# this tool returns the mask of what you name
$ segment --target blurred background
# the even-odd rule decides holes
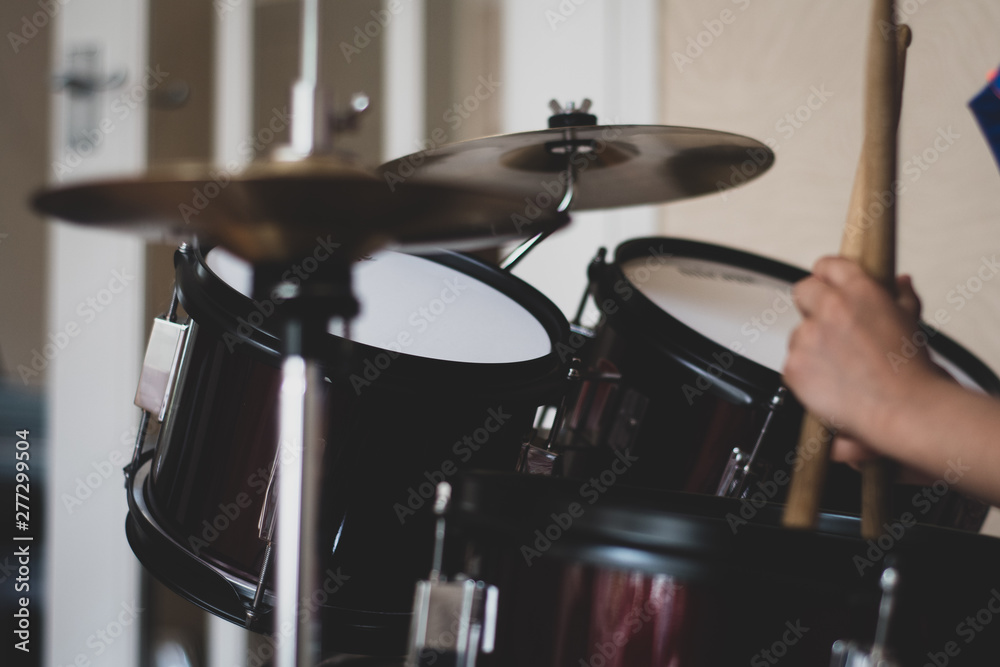
[[[287,140],[289,88],[298,71],[299,3],[286,0],[6,0],[0,6],[0,233],[0,453],[7,513],[16,429],[30,429],[32,530],[37,537],[31,563],[32,650],[17,665],[252,665],[255,639],[240,629],[204,614],[146,577],[125,541],[121,464],[130,458],[140,411],[132,403],[149,325],[170,299],[173,244],[147,244],[123,235],[85,230],[41,219],[27,205],[32,192],[46,184],[128,173],[178,161],[242,162]],[[322,79],[343,105],[359,90],[373,99],[358,131],[339,142],[373,166],[436,143],[545,128],[550,98],[565,103],[591,98],[600,123],[685,125],[740,133],[768,143],[778,158],[769,173],[742,188],[673,204],[584,213],[530,255],[515,271],[572,315],[586,284],[586,264],[599,248],[640,236],[668,235],[727,245],[804,267],[838,248],[861,142],[861,100],[868,1],[646,0],[340,0],[322,3]],[[966,105],[1000,61],[1000,5],[992,0],[900,0],[896,10],[915,33],[908,60],[900,139],[899,271],[912,274],[927,313],[945,312],[939,327],[993,369],[1000,369],[1000,282],[980,270],[1000,247],[1000,173]],[[0,550],[0,591],[5,629],[14,598],[9,540]],[[488,94],[475,97],[484,80]]]

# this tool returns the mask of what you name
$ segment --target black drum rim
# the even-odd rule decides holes
[[[177,538],[166,523],[159,520],[152,495],[147,492],[152,460],[149,456],[127,481],[128,514],[126,518],[126,537],[133,552],[144,567],[173,592],[213,615],[245,627],[245,613],[253,599],[257,582],[238,575],[190,552]],[[411,621],[412,613],[362,611],[325,605],[319,607],[324,615],[337,619],[336,624],[331,630],[341,632],[337,639],[351,652],[382,656],[402,655],[405,649],[399,642],[399,638],[405,635]],[[263,596],[264,604],[250,630],[265,634],[270,632],[275,597],[268,587]]]
[[[593,270],[591,277],[591,290],[600,303],[609,299],[617,303],[617,312],[604,315],[612,327],[634,332],[671,359],[697,373],[708,374],[712,379],[711,391],[718,391],[731,401],[745,405],[754,404],[767,407],[781,381],[781,374],[723,346],[674,317],[655,304],[626,277],[621,267],[624,262],[649,256],[647,252],[651,245],[665,246],[666,255],[705,260],[752,271],[793,284],[811,275],[809,271],[780,261],[727,246],[673,237],[642,237],[622,242],[615,250],[614,260]],[[928,335],[930,347],[956,365],[987,393],[1000,396],[1000,378],[977,357],[954,340],[922,321],[921,326]],[[620,299],[613,287],[623,280],[634,290],[628,299]],[[714,356],[724,350],[732,355],[732,364],[727,368],[721,368]]]
[[[708,391],[720,394],[736,404],[767,406],[781,380],[779,373],[732,351],[682,322],[659,307],[626,277],[621,267],[625,261],[649,256],[648,251],[652,244],[662,247],[665,255],[711,261],[753,271],[793,283],[809,275],[803,269],[729,247],[670,237],[643,237],[626,241],[616,248],[613,261],[602,266],[592,274],[591,288],[600,304],[611,299],[617,306],[617,312],[604,315],[613,328],[636,333],[667,357],[695,373],[708,376],[712,381]],[[627,299],[615,292],[614,285],[620,285],[623,281],[633,290]],[[721,367],[715,355],[723,351],[732,355],[732,362],[726,367]]]
[[[638,570],[658,574],[666,563],[672,569],[682,562],[686,579],[716,581],[720,572],[744,569],[732,550],[748,547],[759,558],[766,559],[784,550],[793,550],[796,544],[826,544],[861,555],[877,541],[861,538],[859,517],[837,512],[821,512],[815,530],[787,529],[781,523],[784,505],[740,499],[618,485],[611,486],[540,556],[588,563],[617,570]],[[523,536],[527,530],[540,527],[535,520],[548,519],[550,511],[565,511],[567,500],[579,501],[579,480],[483,471],[464,472],[456,482],[451,513],[460,531],[470,528],[476,535]],[[990,564],[1000,558],[1000,538],[949,528],[918,523],[903,525],[900,518],[892,519],[904,527],[902,538],[896,538],[891,550],[904,570],[926,570],[926,565],[958,553]],[[857,581],[868,580],[874,585],[886,563],[880,561],[857,574]],[[531,508],[526,512],[495,501],[514,497]],[[742,507],[753,507],[755,515],[739,523]],[[846,571],[857,566],[854,562],[839,563]],[[969,573],[953,572],[950,576],[961,579]],[[776,564],[772,576],[784,576]]]
[[[335,359],[343,349],[350,347],[352,358],[349,375],[363,375],[365,361],[392,354],[392,360],[379,374],[378,385],[390,388],[413,390],[425,383],[427,377],[435,377],[438,385],[453,387],[456,394],[497,395],[514,398],[548,396],[561,390],[564,385],[568,360],[565,351],[570,332],[569,324],[557,306],[542,293],[520,278],[468,256],[452,251],[414,255],[452,269],[492,287],[516,302],[540,323],[549,339],[552,350],[544,356],[524,361],[487,363],[449,361],[396,353],[364,344],[351,342],[331,334],[326,337],[322,359]],[[249,313],[259,313],[252,300],[238,292],[215,275],[205,262],[205,253],[196,242],[181,247],[175,254],[176,288],[180,303],[196,323],[225,338],[229,345],[241,348],[253,358],[276,368],[281,364],[281,339],[273,327],[251,325],[247,320]],[[330,380],[335,381],[342,375],[330,364],[323,364]]]

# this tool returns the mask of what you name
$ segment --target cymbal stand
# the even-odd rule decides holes
[[[588,113],[591,105],[591,100],[585,99],[578,110],[572,102],[564,109],[554,98],[549,104],[554,113],[549,120],[549,127],[564,127],[564,141],[549,142],[546,147],[553,154],[559,153],[565,155],[566,163],[564,174],[566,189],[557,209],[557,213],[564,213],[571,207],[576,190],[576,176],[572,159],[575,154],[583,152],[578,141],[574,137],[570,127],[580,125],[596,125],[596,116]],[[503,259],[499,265],[500,270],[510,271],[536,246],[549,237],[554,230],[541,232],[521,243]]]
[[[336,262],[296,288],[285,283],[277,289],[284,290],[284,344],[279,409],[277,488],[276,611],[273,631],[277,638],[275,655],[277,667],[312,667],[319,662],[320,630],[318,609],[300,602],[310,599],[319,586],[319,536],[322,461],[324,449],[324,421],[323,370],[320,363],[324,341],[328,339],[328,323],[333,316],[343,318],[348,333],[350,320],[358,313],[358,304],[352,292],[349,262]],[[338,375],[346,366],[348,351],[340,350],[334,366]]]
[[[334,317],[343,318],[348,333],[350,320],[358,313],[358,304],[352,292],[349,253],[329,258],[317,273],[299,285],[279,284],[277,267],[255,267],[255,291],[276,287],[284,300],[285,329],[279,411],[277,470],[278,478],[275,575],[276,598],[273,631],[275,638],[275,667],[314,667],[320,660],[320,626],[318,609],[299,602],[308,600],[319,586],[319,532],[322,460],[324,447],[323,375],[319,360],[329,321]],[[286,156],[296,160],[332,152],[331,133],[332,121],[318,77],[319,57],[319,0],[302,0],[300,77],[292,89],[291,145]],[[335,361],[337,372],[346,367],[347,353],[342,350]],[[355,104],[357,113],[364,109]]]

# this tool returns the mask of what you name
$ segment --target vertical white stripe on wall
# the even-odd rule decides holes
[[[238,151],[239,144],[252,134],[254,35],[253,21],[255,4],[251,2],[232,3],[216,3],[215,22],[215,100],[213,134],[214,141],[213,156],[217,164],[225,166],[245,159]]]
[[[412,153],[420,149],[425,127],[424,23],[426,14],[424,0],[412,0],[403,4],[401,9],[386,26],[383,42],[385,50],[384,89],[384,124],[383,159],[388,160]]]
[[[553,98],[564,104],[590,97],[600,124],[627,124],[655,122],[657,101],[657,3],[648,1],[621,3],[605,0],[513,0],[503,5],[503,125],[505,133],[547,128],[548,101]],[[586,286],[586,266],[600,245],[612,247],[624,239],[654,232],[656,216],[647,209],[575,213],[570,227],[556,234],[535,250],[515,269],[515,273],[541,290],[567,314],[572,314]]]
[[[121,464],[130,457],[139,413],[133,402],[142,352],[144,304],[144,243],[126,234],[96,231],[56,222],[50,236],[50,259],[48,328],[50,335],[76,331],[52,357],[47,389],[49,474],[47,492],[46,662],[53,665],[86,664],[131,665],[137,662],[141,605],[137,561],[126,542],[124,524],[127,508],[122,482]],[[143,171],[146,161],[146,88],[157,85],[155,62],[147,71],[147,3],[140,0],[91,0],[80,3],[60,3],[54,23],[54,68],[64,68],[69,49],[93,44],[99,48],[106,72],[125,69],[128,76],[124,88],[97,94],[98,121],[93,150],[72,149],[66,145],[66,93],[54,93],[52,140],[53,181],[91,179],[114,173]]]
[[[250,2],[232,3],[215,3],[215,51],[214,55],[215,79],[213,139],[213,156],[215,163],[229,169],[246,161],[237,148],[252,133],[254,36],[253,23],[255,4]],[[205,614],[208,660],[207,667],[237,667],[246,663],[249,631],[237,625],[211,614]]]

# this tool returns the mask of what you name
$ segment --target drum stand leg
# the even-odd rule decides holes
[[[320,515],[325,423],[324,378],[319,359],[328,340],[328,323],[332,317],[342,317],[346,324],[358,311],[358,304],[351,291],[350,264],[340,264],[331,259],[329,264],[295,290],[284,284],[279,290],[289,289],[284,304],[285,332],[278,419],[276,537],[274,547],[276,600],[274,617],[275,665],[279,667],[314,667],[320,660],[321,637],[318,607],[307,603],[319,587],[320,561]],[[256,288],[275,284],[274,273],[259,267],[255,271]],[[335,357],[333,372],[338,375],[347,365],[348,354],[346,347]],[[258,596],[262,593],[264,581],[260,581]],[[262,567],[262,577],[266,576],[266,569]]]
[[[318,363],[299,355],[289,355],[283,363],[279,419],[279,448],[281,452],[280,478],[278,483],[275,635],[277,666],[311,667],[318,661],[320,640],[318,610],[312,610],[312,605],[299,605],[299,600],[308,600],[318,586],[320,479],[323,445],[321,441],[323,418],[319,385],[321,378]]]

